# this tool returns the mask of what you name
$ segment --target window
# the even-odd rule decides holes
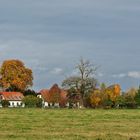
[[[20,106],[22,104],[19,102],[17,102],[17,106]]]

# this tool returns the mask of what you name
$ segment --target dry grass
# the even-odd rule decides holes
[[[31,109],[0,109],[0,140],[64,140],[103,140],[130,140],[128,139],[140,140],[140,110],[80,110],[58,109]]]

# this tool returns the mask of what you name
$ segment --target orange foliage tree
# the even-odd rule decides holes
[[[100,88],[100,89],[93,90],[93,92],[91,92],[90,99],[91,106],[96,108],[97,107],[103,107],[107,105],[105,104],[110,104],[110,100],[113,106],[114,105],[115,105],[116,100],[117,100],[120,95],[120,93],[121,89],[119,85],[118,84],[116,85],[109,86],[107,89],[105,86]]]
[[[61,99],[61,90],[58,86],[57,84],[54,84],[50,90],[49,92],[51,101],[54,105],[54,103],[59,103]]]
[[[108,96],[108,97],[111,101],[115,103],[116,100],[119,95],[120,97],[120,94],[121,90],[120,85],[116,84],[117,85],[113,85],[107,88],[106,91],[105,91]]]
[[[99,90],[94,90],[91,94],[90,98],[90,102],[92,107],[97,107],[101,104],[102,100],[102,98],[101,91]]]
[[[4,61],[0,69],[0,74],[1,78],[0,79],[0,83],[1,87],[3,87],[5,89],[15,90],[22,91],[26,90],[27,88],[33,85],[33,77],[32,70],[25,67],[24,63],[22,61],[18,60],[7,60],[5,61]]]

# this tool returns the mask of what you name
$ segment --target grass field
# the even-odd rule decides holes
[[[0,140],[130,140],[140,140],[140,110],[80,110],[58,109],[4,109],[0,109]]]

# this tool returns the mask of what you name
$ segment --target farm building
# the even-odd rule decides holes
[[[0,101],[4,100],[9,101],[9,107],[24,107],[24,103],[23,105],[22,101],[24,97],[22,93],[18,92],[0,92]]]
[[[38,97],[41,98],[42,98],[43,102],[43,106],[46,107],[54,107],[52,106],[57,107],[65,107],[67,104],[67,92],[64,90],[60,88],[59,88],[57,84],[55,84],[49,89],[44,89],[39,92]]]

